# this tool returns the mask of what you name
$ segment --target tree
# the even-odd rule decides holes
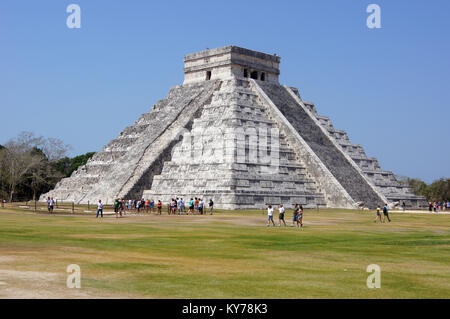
[[[413,178],[408,178],[407,180],[407,184],[411,189],[413,193],[420,196],[424,196],[426,197],[427,184],[423,181],[419,179]]]
[[[61,158],[61,159],[54,164],[55,169],[59,171],[64,177],[69,177],[74,171],[78,169],[79,166],[85,165],[90,158],[96,153],[94,152],[89,152],[72,158],[66,157]]]
[[[72,168],[71,166],[72,171],[71,173],[76,170],[79,166],[81,166],[85,165],[90,158],[96,153],[94,152],[89,152],[82,155],[77,156],[73,158],[72,159]]]
[[[27,180],[31,182],[30,186],[33,191],[33,198],[35,199],[40,186],[47,184],[54,178],[52,163],[60,159],[68,150],[69,146],[64,144],[61,140],[52,138],[47,139],[41,136],[37,138],[32,132],[21,132],[18,137],[7,142],[4,148],[0,150],[0,170],[2,173],[2,181],[6,184],[10,202],[12,201],[19,184]]]
[[[25,149],[20,145],[13,142],[8,142],[5,149],[1,150],[1,164],[5,173],[3,177],[8,186],[9,197],[9,201],[11,202],[15,193],[16,188],[25,174],[29,172],[33,166],[38,165],[37,159],[32,156],[29,149]]]
[[[450,179],[441,178],[441,179],[435,181],[427,187],[427,199],[431,201],[440,201],[444,200],[445,201],[450,200]]]
[[[450,178],[443,178],[436,180],[428,186],[424,181],[414,178],[407,178],[407,184],[415,195],[424,196],[427,200],[432,202],[435,201],[450,201]]]
[[[72,171],[72,159],[66,156],[66,157],[61,158],[61,159],[53,164],[54,168],[64,176],[62,177],[68,177],[71,175]]]

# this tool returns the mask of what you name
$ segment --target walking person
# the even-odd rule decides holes
[[[195,205],[194,207],[194,201],[192,197],[189,202],[189,213],[193,214],[194,209]]]
[[[303,208],[301,204],[299,207],[297,218],[297,226],[298,228],[300,224],[301,229],[303,226],[303,221],[302,223],[303,217]]]
[[[213,213],[213,209],[214,203],[212,199],[210,199],[209,202],[209,207],[210,215],[214,214]]]
[[[406,209],[406,205],[404,201],[402,203],[402,209],[404,213]]]
[[[273,218],[273,214],[274,208],[273,210],[272,205],[269,204],[268,207],[268,214],[267,227],[271,226],[270,225],[270,222],[272,222],[274,228],[275,226],[275,224]]]
[[[48,211],[50,214],[50,197],[48,197],[47,200],[47,205]]]
[[[185,199],[184,201],[182,197],[181,199],[182,207],[182,214],[185,214],[186,212],[186,206]]]
[[[299,205],[297,204],[295,204],[293,214],[293,218],[292,227],[293,227],[297,224],[299,209]]]
[[[125,202],[122,198],[119,202],[119,213],[120,217],[122,217],[125,209]]]
[[[194,205],[195,213],[198,214],[199,214],[199,201],[197,197],[195,197]]]
[[[279,211],[279,227],[281,227],[281,222],[283,222],[285,228],[286,226],[286,225],[284,217],[285,209],[283,205],[284,204],[280,204],[278,209]]]
[[[141,201],[139,200],[138,199],[135,206],[136,210],[136,214],[139,215],[141,207]]]
[[[146,199],[145,204],[145,209],[146,213],[149,213],[150,203],[149,199]]]
[[[183,213],[183,202],[182,198],[180,198],[177,203],[178,209],[178,215],[182,215]]]
[[[378,205],[377,208],[376,213],[376,217],[374,221],[376,224],[378,218],[380,221],[380,223],[382,223],[381,210],[380,205]]]
[[[199,212],[202,216],[203,214],[204,203],[202,199],[199,199]]]
[[[50,205],[49,203],[50,209],[50,213],[52,213],[54,208],[55,201],[54,200],[52,196],[50,199]]]
[[[171,206],[171,211],[173,215],[176,215],[177,206],[177,202],[176,199],[172,199]]]
[[[386,202],[383,208],[383,223],[385,223],[385,218],[387,218],[390,223],[391,221],[389,217],[389,208],[387,203]]]
[[[103,203],[100,198],[97,205],[97,213],[96,218],[100,217],[99,216],[99,212],[101,214],[101,218],[103,218]]]
[[[154,209],[155,203],[153,199],[151,199],[150,202],[149,206],[150,204],[150,213],[154,213]]]
[[[158,200],[157,206],[158,214],[160,215],[162,214],[161,209],[162,211],[162,204],[161,200]]]
[[[115,199],[113,204],[114,210],[115,216],[116,214],[116,218],[119,218],[119,199]]]

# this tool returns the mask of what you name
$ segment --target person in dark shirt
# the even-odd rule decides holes
[[[293,222],[292,227],[293,227],[297,224],[299,209],[299,205],[297,204],[295,204],[293,214]]]
[[[387,218],[390,223],[391,221],[389,217],[388,211],[389,211],[388,205],[386,202],[385,205],[383,208],[383,223],[385,222],[385,218]]]
[[[212,199],[209,200],[209,205],[210,215],[214,214],[213,213],[213,209],[214,203]]]

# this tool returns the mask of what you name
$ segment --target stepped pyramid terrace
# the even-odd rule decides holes
[[[392,172],[382,170],[376,158],[367,156],[362,146],[351,142],[345,131],[336,129],[329,118],[318,114],[314,103],[302,100],[297,88],[279,84],[280,57],[233,46],[227,46],[186,55],[184,59],[184,83],[172,88],[164,99],[157,102],[131,126],[124,129],[121,133],[68,178],[62,179],[50,193],[42,194],[41,201],[50,196],[59,200],[80,203],[93,203],[100,199],[111,204],[115,198],[141,198],[168,201],[173,197],[213,199],[217,208],[230,209],[263,208],[267,203],[276,204],[282,203],[289,208],[295,202],[307,207],[325,207],[356,208],[362,205],[371,208],[388,203],[404,201],[408,207],[422,207],[426,205],[425,199],[414,195],[411,190],[397,181]]]

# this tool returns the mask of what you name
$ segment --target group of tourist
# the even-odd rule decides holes
[[[196,214],[201,215],[206,214],[206,210],[204,201],[200,198],[195,197],[190,199],[188,203],[188,210],[186,210],[186,204],[183,198],[172,198],[170,205],[168,207],[168,211],[169,215],[174,214],[182,215],[186,213],[187,214]],[[213,212],[214,203],[212,199],[209,199],[209,204],[208,202],[210,216]]]
[[[303,209],[302,205],[296,204],[294,204],[292,227],[303,227]],[[285,221],[285,207],[281,203],[278,208],[279,213],[278,220],[278,227],[281,227],[282,222],[285,228],[287,225]],[[268,214],[267,227],[269,227],[272,222],[273,227],[275,227],[275,223],[273,217],[274,213],[274,209],[271,204],[268,204],[268,206],[267,210]]]
[[[387,203],[386,202],[382,209],[382,214],[384,215],[381,215],[381,210],[380,205],[377,206],[376,213],[376,217],[374,221],[376,223],[379,218],[380,223],[385,223],[385,221],[386,217],[388,221],[391,222],[391,220],[389,216],[389,207]],[[404,202],[403,201],[402,207],[404,207],[406,206]]]
[[[127,211],[132,211],[137,214],[144,213],[155,213],[155,208],[157,209],[156,213],[160,215],[162,214],[163,201],[159,200],[155,203],[153,199],[150,200],[138,199],[133,200],[115,199],[113,205],[115,214],[117,218],[122,217],[126,214]],[[186,210],[186,204],[184,198],[172,198],[170,202],[167,205],[168,215],[198,214],[201,215],[206,214],[204,201],[200,198],[195,197],[190,199],[188,203],[188,210]],[[103,203],[100,198],[97,205],[97,212],[96,217],[103,217]],[[214,204],[213,200],[210,198],[208,203],[210,216],[213,214]]]
[[[440,211],[450,210],[450,201],[437,201],[433,202],[429,202],[428,205],[428,209],[431,213],[433,211],[437,213]]]
[[[47,200],[47,208],[49,213],[52,213],[54,208],[55,202],[53,198],[54,197],[48,197]]]

